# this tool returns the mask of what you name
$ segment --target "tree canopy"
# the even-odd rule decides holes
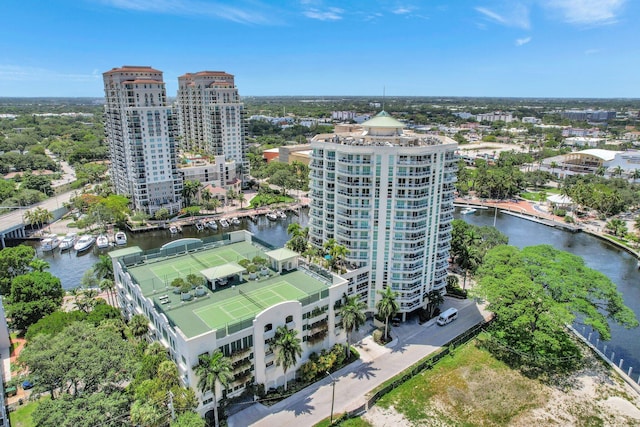
[[[494,343],[501,346],[500,354],[510,362],[536,369],[565,369],[575,365],[575,361],[579,358],[579,351],[564,326],[575,321],[590,326],[599,333],[602,340],[610,339],[610,320],[629,328],[636,327],[638,323],[633,312],[626,306],[614,283],[601,273],[587,267],[581,257],[544,245],[528,247],[521,250],[512,246],[501,245],[489,251],[486,255],[483,264],[478,271],[478,286],[473,290],[477,295],[487,300],[489,304],[488,309],[496,315],[490,330]]]
[[[61,306],[64,293],[59,279],[48,272],[35,271],[17,277],[12,280],[11,289],[10,293],[7,299],[7,315],[13,327],[23,330],[35,323],[43,317],[55,311]]]

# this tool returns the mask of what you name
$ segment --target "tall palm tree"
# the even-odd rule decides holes
[[[297,336],[298,330],[289,329],[283,325],[277,327],[273,345],[276,355],[275,361],[277,366],[282,366],[284,374],[284,390],[287,391],[287,380],[286,375],[287,371],[290,367],[294,367],[302,353],[301,340]]]
[[[219,382],[224,389],[234,377],[232,371],[233,369],[231,360],[227,357],[217,348],[211,355],[207,354],[200,355],[199,364],[193,369],[198,377],[198,387],[203,394],[210,390],[213,395],[215,427],[219,427],[218,414],[218,404],[216,394],[216,384]]]
[[[99,255],[99,261],[93,265],[93,271],[97,279],[104,279],[102,278],[113,280],[114,278],[113,268],[113,264],[111,258],[107,255]]]
[[[109,302],[109,304],[115,307],[116,306],[116,302],[114,292],[115,288],[115,284],[113,280],[107,278],[103,278],[99,283],[99,286],[102,292],[106,292],[107,294],[107,298]]]
[[[236,199],[240,204],[240,208],[242,209],[244,201],[245,203],[246,201],[244,192],[241,191],[236,194]]]
[[[357,295],[352,296],[346,296],[344,303],[339,309],[339,314],[341,317],[341,322],[347,334],[346,358],[349,357],[351,335],[354,330],[358,331],[360,326],[361,326],[365,323],[366,317],[364,311],[366,308],[366,304],[358,299]]]
[[[378,290],[377,292],[381,295],[381,299],[376,303],[376,307],[378,311],[378,316],[385,318],[385,331],[384,335],[385,339],[389,339],[388,330],[388,321],[390,317],[396,314],[399,310],[399,305],[397,301],[396,302],[397,293],[392,290],[390,285],[388,284],[384,290]]]

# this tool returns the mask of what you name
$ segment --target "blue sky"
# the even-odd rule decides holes
[[[246,0],[224,1],[194,0],[1,0],[0,5],[0,96],[103,96],[102,73],[121,65],[149,65],[164,72],[168,95],[175,96],[179,74],[216,69],[234,74],[241,96],[338,95],[379,95],[385,89],[387,96],[617,97],[640,98],[640,55],[638,21],[640,17],[640,0],[356,0]]]

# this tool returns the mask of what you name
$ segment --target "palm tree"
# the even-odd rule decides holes
[[[227,357],[217,348],[211,355],[207,354],[200,355],[199,364],[193,369],[198,377],[198,387],[203,394],[210,390],[213,395],[215,427],[219,427],[218,414],[218,404],[216,394],[216,385],[219,381],[223,388],[226,388],[228,384],[234,377],[232,371],[233,369],[231,360]]]
[[[211,199],[209,203],[210,208],[214,210],[214,213],[217,213],[217,209],[220,207],[221,203],[219,199],[214,197],[214,198]]]
[[[113,264],[111,258],[107,255],[100,255],[99,260],[93,267],[93,271],[97,279],[101,279],[103,278],[113,280],[114,278],[113,268]]]
[[[236,198],[236,193],[233,188],[229,188],[226,193],[227,201],[228,205],[229,203],[233,204],[233,200],[237,199]]]
[[[376,291],[381,295],[381,299],[376,303],[376,307],[378,311],[378,316],[385,318],[385,330],[384,335],[385,339],[389,339],[388,328],[388,322],[389,318],[397,313],[399,309],[399,305],[397,301],[396,302],[397,293],[392,290],[390,285],[386,285],[388,286],[383,290]]]
[[[275,361],[277,366],[282,366],[284,374],[284,390],[287,391],[287,383],[286,372],[290,367],[294,367],[302,353],[301,340],[297,336],[298,331],[289,329],[285,326],[278,326],[275,333],[273,345],[276,355]]]
[[[182,195],[186,201],[186,205],[190,206],[193,198],[198,192],[201,187],[201,183],[197,181],[190,180],[186,180],[183,184]]]
[[[428,300],[427,306],[427,310],[429,313],[429,318],[433,317],[436,308],[444,302],[444,299],[440,291],[432,290],[427,293],[426,297]],[[457,282],[458,276],[447,276],[447,283],[450,277],[454,278],[457,286]]]
[[[287,234],[288,234],[293,237],[292,238],[297,236],[300,235],[302,228],[300,224],[295,222],[288,225],[287,230]]]
[[[340,263],[344,265],[344,261],[346,257],[350,252],[348,248],[346,246],[342,245],[335,245],[333,248],[331,255],[335,260],[336,264]]]
[[[133,336],[139,339],[147,333],[149,328],[149,320],[145,316],[140,314],[135,314],[131,319],[129,323],[129,327]]]
[[[630,177],[634,182],[640,179],[640,169],[635,169],[631,172]]]
[[[242,210],[243,204],[246,200],[245,198],[245,194],[241,191],[236,194],[236,200],[240,203],[240,207]]]
[[[99,283],[99,286],[102,292],[106,292],[110,305],[114,306],[115,308],[116,304],[115,298],[114,296],[115,284],[113,280],[107,278],[103,278]]]
[[[366,304],[358,299],[357,295],[352,296],[346,296],[344,303],[339,309],[339,314],[341,318],[342,325],[347,333],[346,357],[349,358],[350,344],[350,337],[353,330],[358,331],[359,327],[363,325],[366,319],[364,311],[366,308]]]

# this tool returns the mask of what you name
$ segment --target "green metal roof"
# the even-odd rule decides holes
[[[136,246],[131,246],[133,247],[129,247],[121,249],[111,251],[107,254],[113,259],[119,258],[121,257],[134,254],[140,253],[144,252],[140,248]]]
[[[382,111],[373,118],[363,123],[362,126],[365,128],[397,128],[401,129],[405,127],[405,125],[394,118],[385,111]]]

